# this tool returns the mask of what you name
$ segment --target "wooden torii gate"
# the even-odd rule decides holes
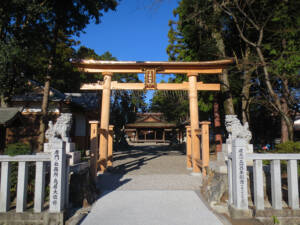
[[[198,99],[197,91],[220,91],[220,84],[210,84],[201,82],[197,82],[197,78],[198,74],[219,74],[228,65],[233,63],[233,59],[227,59],[223,60],[194,62],[164,62],[142,61],[110,61],[84,60],[73,62],[76,67],[85,72],[90,73],[102,73],[104,78],[102,82],[84,84],[81,86],[81,90],[102,90],[102,101],[100,127],[99,162],[100,166],[100,170],[105,171],[107,167],[108,153],[109,122],[110,100],[111,90],[185,90],[189,92],[189,104],[191,127],[190,125],[193,174],[194,173],[201,174],[201,167],[204,176],[206,172],[200,156],[200,140],[197,135],[199,132]],[[145,83],[119,83],[111,80],[114,73],[145,73]],[[188,82],[178,83],[156,83],[156,73],[163,74],[186,74],[188,77]]]

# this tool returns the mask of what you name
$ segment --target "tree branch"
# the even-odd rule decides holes
[[[236,6],[236,7],[243,16],[251,23],[256,30],[259,30],[259,26],[244,12],[245,11],[241,9],[239,5],[237,0],[234,0],[234,2]]]
[[[252,42],[245,37],[243,32],[241,28],[235,15],[227,8],[223,5],[222,4],[221,8],[225,13],[232,17],[238,30],[241,37],[245,42],[254,47],[258,46],[253,42]]]

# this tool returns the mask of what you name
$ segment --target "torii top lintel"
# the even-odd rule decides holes
[[[187,74],[189,73],[212,74],[222,73],[222,69],[233,63],[233,59],[225,59],[223,60],[208,61],[188,62],[179,62],[157,61],[111,61],[89,60],[84,60],[74,61],[73,64],[81,70],[85,72],[92,73],[101,73],[105,72],[118,73],[144,73],[146,70],[153,69],[158,73],[166,74],[175,73]]]

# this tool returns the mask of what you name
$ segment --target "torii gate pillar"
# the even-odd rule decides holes
[[[103,79],[104,81],[102,95],[101,118],[100,131],[99,155],[100,170],[103,172],[105,171],[107,167],[108,149],[108,143],[109,125],[109,121],[110,103],[111,83],[111,78],[113,74],[114,73],[107,72],[103,74],[104,78]]]
[[[191,139],[192,155],[193,173],[196,174],[200,174],[201,172],[200,149],[200,139],[197,137],[196,130],[199,130],[199,124],[198,105],[197,84],[197,73],[190,73],[186,75],[188,75],[189,85],[189,104],[190,112],[191,132]]]

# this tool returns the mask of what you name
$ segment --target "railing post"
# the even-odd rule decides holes
[[[26,211],[27,201],[27,192],[28,174],[28,162],[19,162],[18,165],[18,171],[17,190],[17,197],[16,212],[24,212],[25,209]]]
[[[45,186],[45,162],[41,161],[37,161],[36,164],[35,184],[35,188],[34,205],[34,212],[41,212],[43,209],[44,200]]]
[[[280,161],[279,159],[275,159],[271,161],[271,184],[272,202],[272,207],[275,209],[282,209],[282,197],[281,174]]]
[[[62,211],[64,207],[65,193],[65,184],[66,180],[67,180],[65,176],[66,172],[65,173],[66,167],[66,159],[65,146],[65,142],[61,141],[56,141],[58,142],[51,143],[51,168],[50,189],[50,212],[60,212]]]
[[[262,160],[254,160],[254,165],[253,170],[254,176],[253,174],[254,182],[254,198],[255,208],[258,210],[263,210],[264,208],[264,191],[263,186],[264,188],[263,181],[263,173]]]
[[[245,155],[246,150],[246,141],[243,139],[234,139],[232,145],[232,160],[233,182],[233,203],[235,208],[237,209],[248,210],[248,200],[247,179],[246,154]]]
[[[70,174],[70,157],[69,159],[66,155],[66,161],[65,178],[65,187],[64,194],[65,192],[64,208],[68,208],[69,204],[69,190]]]
[[[227,166],[228,182],[228,204],[231,205],[233,204],[233,194],[232,177],[232,158],[230,157],[229,156],[227,162]]]
[[[288,160],[288,200],[289,207],[290,207],[293,209],[299,209],[299,200],[298,179],[297,160]]]
[[[1,165],[1,177],[0,196],[0,212],[6,212],[9,210],[10,206],[10,186],[11,182],[10,177],[11,171],[10,162],[2,162]]]

